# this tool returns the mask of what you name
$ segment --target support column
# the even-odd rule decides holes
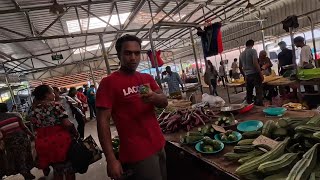
[[[104,43],[103,39],[103,35],[101,34],[99,34],[99,36],[101,47],[101,51],[103,55],[107,70],[107,74],[110,75],[111,73],[111,71],[108,59],[107,54]]]
[[[15,105],[16,106],[17,105],[15,100],[14,93],[11,87],[9,80],[8,74],[6,69],[3,63],[3,68],[5,72],[5,77],[6,85],[8,86],[11,98],[11,100],[14,106]]]
[[[94,85],[96,86],[97,84],[96,83],[94,74],[91,66],[90,62],[89,60],[88,65],[90,70],[90,74]]]
[[[266,51],[265,40],[265,34],[263,22],[264,21],[260,21],[261,32],[262,38],[263,49]]]
[[[175,70],[177,73],[177,69],[175,61],[174,52],[172,52],[172,56],[174,65],[175,66]]]
[[[199,83],[201,85],[200,87],[202,95],[203,93],[203,89],[201,81],[201,77],[198,63],[197,58],[195,46],[195,44],[191,28],[189,30],[192,46],[193,52],[195,60],[197,71]]]
[[[158,66],[158,63],[155,51],[152,37],[153,29],[152,27],[149,31],[149,39],[152,53],[153,59],[155,63],[155,67],[157,75],[157,80],[160,82],[161,82],[160,73]],[[162,85],[162,84],[163,83],[159,83],[161,89],[163,88]]]
[[[314,57],[315,61],[316,68],[317,67],[319,67],[319,64],[317,60],[317,56],[316,52],[317,52],[315,39],[314,32],[314,24],[310,16],[307,16],[311,26],[311,32],[312,36],[313,46],[315,53]]]

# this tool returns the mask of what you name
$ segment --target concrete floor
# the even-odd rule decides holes
[[[76,174],[76,179],[79,180],[90,180],[88,179],[97,180],[110,180],[107,175],[106,168],[106,162],[104,156],[102,159],[91,165],[90,165],[88,170],[86,174]],[[92,135],[92,136],[98,144],[100,146],[98,139],[96,127],[96,121],[94,120],[87,123],[85,129],[85,136],[87,136]],[[241,103],[243,100],[245,96],[245,92],[239,93],[237,94],[233,93],[235,89],[231,88],[233,89],[229,89],[231,101],[233,103]],[[53,177],[52,170],[48,177],[44,177],[43,172],[35,168],[31,171],[36,177],[36,179],[43,180],[49,180],[53,179]],[[227,93],[226,89],[220,86],[218,88],[218,94],[228,103]],[[25,179],[22,176],[18,175],[17,176],[13,176],[6,178],[6,180],[10,179],[11,180],[21,180]],[[117,134],[115,127],[112,127],[111,132],[112,132],[112,136],[116,136]],[[204,88],[204,92],[207,93],[209,92],[208,88]],[[238,91],[242,90],[238,87]]]

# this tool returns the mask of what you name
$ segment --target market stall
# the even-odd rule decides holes
[[[250,170],[248,174],[243,175],[242,171],[244,164],[238,162],[239,158],[230,157],[236,149],[235,146],[239,147],[236,154],[242,155],[245,152],[254,152],[245,150],[251,145],[239,145],[237,142],[229,144],[224,142],[224,147],[220,152],[214,153],[201,153],[195,149],[195,143],[186,144],[181,142],[181,137],[186,136],[186,131],[181,130],[174,133],[166,133],[165,136],[167,143],[166,147],[168,163],[168,174],[175,178],[192,179],[242,179],[246,178],[250,179],[255,173],[260,165],[264,162],[271,161],[280,157],[285,154],[293,154],[296,152],[291,152],[284,150],[275,157],[269,159],[256,164],[251,169],[250,164],[246,164]],[[263,107],[254,107],[250,112],[242,114],[238,114],[234,116],[240,123],[250,120],[258,120],[263,122],[262,132],[257,136],[255,138],[263,134],[269,141],[278,140],[275,147],[267,143],[271,148],[266,152],[261,153],[259,156],[263,156],[276,148],[280,144],[285,142],[286,137],[290,136],[291,140],[289,144],[285,144],[287,149],[293,147],[292,145],[296,143],[297,134],[302,135],[299,140],[307,141],[309,148],[304,149],[300,147],[301,155],[306,152],[312,147],[314,147],[314,143],[320,140],[311,134],[320,130],[320,128],[307,129],[315,125],[320,127],[320,120],[318,112],[308,110],[292,111],[288,111],[283,115],[281,120],[277,117],[272,117],[263,113]],[[273,172],[267,175],[262,173],[254,179],[262,179],[268,176],[275,174],[279,172]],[[283,166],[290,170],[294,168],[300,171],[305,171],[296,167],[290,166]],[[196,133],[199,129],[199,126],[190,130],[189,132]],[[308,175],[308,176],[315,170],[315,166],[312,166]],[[215,124],[216,119],[211,119],[213,120],[206,123],[207,124]],[[303,158],[299,157],[295,162],[303,161]],[[275,162],[274,167],[269,164],[271,168],[276,168],[277,164]],[[273,130],[270,130],[270,124],[274,125]],[[283,128],[286,133],[282,134]],[[249,137],[244,137],[244,133],[242,133],[244,139]],[[245,149],[239,149],[240,146]],[[231,129],[234,130],[235,126]],[[305,135],[309,132],[308,136]],[[299,144],[294,146],[300,146]],[[248,160],[255,158],[253,157]],[[212,135],[207,136],[212,137]]]
[[[274,74],[273,74],[269,76],[265,76],[264,79],[263,84],[270,85],[272,85],[272,81],[273,82],[276,81],[276,82],[284,84],[288,83],[286,78],[281,77],[283,76],[278,76]],[[242,89],[241,93],[243,91],[243,87],[246,87],[245,81],[243,77],[242,78],[234,80],[232,81],[234,82],[228,83],[226,84],[227,90],[229,89],[227,88],[234,88],[236,94],[237,92],[238,94],[237,88],[242,88]],[[229,103],[231,103],[230,96],[229,94]],[[274,86],[279,86],[277,85],[273,85]],[[291,80],[290,83],[292,83]],[[230,91],[226,91],[228,92]]]

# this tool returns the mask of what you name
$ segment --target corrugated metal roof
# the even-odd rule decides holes
[[[78,37],[63,39],[52,39],[45,41],[31,41],[16,43],[0,44],[0,51],[15,58],[29,57],[27,56],[47,53],[39,58],[52,63],[45,63],[33,58],[35,68],[43,68],[51,65],[60,63],[51,61],[51,50],[56,51],[88,45],[93,45],[101,43],[97,35],[96,36]],[[189,19],[188,22],[192,22],[203,23],[204,18],[198,18],[203,16],[203,10],[206,15],[205,18],[211,16],[213,22],[220,21],[227,17],[232,17],[231,21],[237,20],[238,21],[242,20],[242,13],[239,13],[239,9],[246,7],[247,0],[216,0],[205,7],[193,13],[190,18],[183,18],[199,7],[199,3],[188,2],[188,0],[181,7],[179,11],[182,19]],[[302,14],[317,9],[320,5],[319,0],[310,0],[306,1],[298,0],[251,0],[250,2],[258,8],[262,8],[262,16],[269,18],[263,23],[267,27],[281,21],[287,16],[293,14]],[[31,31],[26,16],[23,12],[15,12],[15,5],[9,0],[0,0],[0,26],[18,32],[14,33],[0,29],[0,40],[23,38],[18,33],[31,37]],[[223,26],[224,43],[225,49],[233,48],[243,43],[249,38],[257,40],[261,40],[261,32],[255,32],[260,29],[259,25],[256,21],[255,23],[234,23]],[[52,5],[52,0],[15,0],[21,8],[28,8],[31,22],[38,32],[42,31],[58,17],[50,14],[48,8],[41,9],[42,7]],[[112,15],[116,15],[115,3],[106,3],[99,0],[92,0],[94,4],[88,5],[88,0],[58,0],[58,2],[67,6],[71,3],[78,3],[77,7],[80,19],[84,19],[88,18],[88,13],[80,8],[88,9],[98,17]],[[155,40],[155,43],[158,48],[165,49],[175,44],[174,48],[188,46],[190,42],[186,40],[184,44],[181,40],[190,38],[188,30],[177,29],[168,31],[160,29],[158,33],[153,33],[153,38],[178,38],[171,41],[164,42]],[[99,65],[103,60],[100,49],[89,53],[80,54],[75,54],[65,61],[66,67],[58,67],[50,73],[46,73],[40,78],[49,77],[52,75],[60,76],[66,70],[73,73],[78,71],[77,65],[69,64],[73,62],[80,64],[83,58],[99,58],[101,59],[92,65]],[[74,6],[70,7],[69,11],[65,14],[44,33],[43,36],[49,36],[69,34],[67,21],[75,21],[77,27],[77,18]],[[152,26],[149,7],[146,1],[142,8],[132,20],[127,28],[128,29],[150,28]],[[152,0],[157,4],[151,3],[153,15],[157,15],[154,19],[156,22],[177,7],[177,3],[181,3],[183,1]],[[117,1],[117,6],[120,13],[129,13],[136,9],[138,4],[142,1]],[[267,36],[284,34],[281,25],[264,30]],[[114,28],[109,26],[95,29],[89,28],[88,33],[114,31]],[[104,43],[115,40],[116,34],[107,34],[103,36]],[[148,38],[148,31],[142,32],[132,32],[127,34],[136,34],[140,37]],[[176,21],[180,20],[178,11],[174,11],[170,16]],[[301,27],[309,26],[308,20],[305,18],[300,20]],[[247,20],[252,20],[257,11],[243,17]],[[313,19],[318,21],[319,12],[310,15]],[[68,50],[61,53],[66,58],[72,52]],[[36,72],[36,77],[42,76],[43,72]],[[109,48],[111,53],[115,53],[115,48]],[[27,66],[31,66],[31,62],[27,60]],[[7,14],[1,14],[1,11],[7,11]],[[166,21],[172,21],[172,18],[166,18]],[[150,49],[150,44],[147,44],[146,49]],[[86,5],[79,6],[80,3],[86,3]],[[85,70],[89,67],[85,66],[81,69]],[[114,27],[120,28],[119,24]],[[164,6],[163,10],[158,8]],[[31,10],[36,7],[38,10]],[[95,18],[92,14],[90,18]],[[156,44],[166,44],[160,46]],[[233,16],[237,11],[237,15]],[[76,34],[81,32],[73,32]],[[10,67],[14,64],[10,63]],[[100,66],[103,67],[104,63]]]

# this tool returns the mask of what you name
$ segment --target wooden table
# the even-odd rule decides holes
[[[179,143],[180,136],[185,134],[185,132],[177,132],[179,133],[166,134],[165,137],[167,141],[166,151],[167,153],[168,175],[169,179],[181,179],[185,180],[200,179],[213,179],[217,180],[222,179],[240,179],[235,173],[236,168],[239,167],[240,164],[228,161],[224,159],[223,155],[228,152],[232,152],[234,145],[225,145],[225,149],[217,154],[213,155],[202,155],[195,150],[193,146],[189,146],[181,145]],[[235,116],[239,121],[252,120],[260,120],[264,122],[270,119],[276,120],[279,118],[274,118],[266,117],[262,111],[263,107],[253,107],[255,108],[245,114],[240,114]],[[308,110],[303,111],[287,111],[284,117],[313,117],[315,114],[315,112]]]

